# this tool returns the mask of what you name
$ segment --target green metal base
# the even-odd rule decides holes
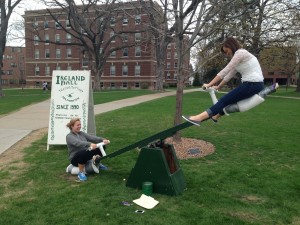
[[[142,189],[142,182],[149,181],[153,183],[153,192],[156,193],[170,195],[179,195],[185,190],[186,184],[183,173],[181,169],[176,155],[174,150],[173,145],[163,144],[161,148],[142,148],[134,168],[133,168],[129,177],[127,181],[126,186],[139,189]]]

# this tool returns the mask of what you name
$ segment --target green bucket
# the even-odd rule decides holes
[[[151,182],[143,182],[142,186],[142,190],[144,195],[151,196],[153,191],[153,183]]]

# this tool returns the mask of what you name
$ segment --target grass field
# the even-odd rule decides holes
[[[44,92],[40,89],[7,89],[3,91],[6,97],[0,98],[0,115],[10,113],[23,107],[32,104],[43,101],[50,98],[51,94],[51,91]],[[94,92],[93,96],[94,100],[94,104],[99,104],[112,101],[133,97],[147,94],[156,93],[148,90],[117,90],[115,91],[108,91]]]
[[[98,175],[89,175],[86,183],[76,183],[74,177],[65,173],[65,169],[68,164],[66,146],[51,146],[50,151],[46,151],[47,136],[25,149],[24,162],[15,162],[0,172],[0,224],[19,225],[58,225],[76,224],[105,225],[134,224],[164,225],[168,224],[177,225],[189,224],[210,225],[226,224],[235,225],[267,225],[272,224],[285,225],[289,224],[294,225],[300,224],[300,153],[298,144],[300,121],[300,99],[295,99],[268,97],[265,103],[245,113],[238,113],[225,117],[216,125],[210,121],[203,123],[201,127],[194,126],[181,131],[182,136],[204,140],[215,144],[216,152],[203,158],[180,160],[180,164],[185,176],[187,187],[181,195],[172,196],[153,194],[153,197],[160,202],[154,209],[148,210],[143,214],[133,213],[137,209],[141,209],[137,205],[127,206],[120,205],[121,201],[131,201],[140,197],[141,191],[126,187],[123,179],[127,179],[138,157],[138,151],[133,150],[102,162],[110,167],[108,171],[103,171]],[[106,153],[113,152],[121,148],[172,126],[175,109],[175,97],[168,97],[98,115],[96,121],[98,135],[106,137],[112,141]],[[184,95],[184,114],[194,114],[207,108],[211,103],[207,93],[195,92]]]

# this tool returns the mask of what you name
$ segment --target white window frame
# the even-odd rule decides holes
[[[60,59],[61,57],[61,49],[56,49],[55,51],[56,59]]]
[[[51,66],[47,65],[45,67],[45,74],[46,76],[50,76],[50,67]]]
[[[122,65],[122,76],[128,76],[128,65]]]
[[[35,68],[35,76],[40,76],[40,69],[38,65],[36,65]]]
[[[60,39],[60,34],[55,34],[55,41],[56,43],[60,43],[61,37]]]
[[[72,35],[68,33],[66,35],[66,41],[67,43],[71,43],[72,41]]]
[[[141,33],[135,33],[135,40],[136,42],[140,42],[141,40]]]
[[[141,74],[141,67],[138,63],[136,66],[135,64],[135,76],[140,76]]]
[[[128,57],[129,55],[129,49],[127,48],[123,48],[122,51],[122,56],[124,57]]]
[[[50,39],[49,34],[45,34],[45,45],[49,45]]]
[[[67,58],[72,58],[72,48],[67,48],[66,50]]]
[[[136,46],[135,49],[135,57],[141,57],[141,46]]]
[[[45,49],[45,58],[47,58],[47,59],[50,58],[50,49]],[[48,57],[47,56],[48,54]]]
[[[40,57],[40,53],[39,49],[36,49],[35,52],[35,59],[39,59]]]
[[[111,65],[110,68],[110,76],[115,76],[116,74],[116,66],[115,65]]]

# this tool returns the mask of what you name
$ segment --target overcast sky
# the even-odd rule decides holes
[[[9,22],[10,25],[17,22],[23,21],[22,15],[24,15],[24,13],[27,9],[28,10],[45,9],[47,7],[40,3],[40,0],[22,0],[19,4],[14,10]],[[9,36],[6,45],[9,46],[24,46],[24,39],[23,41],[19,40],[14,40],[10,38],[13,36]],[[19,33],[16,35],[20,36],[21,34]],[[14,32],[15,33],[12,29],[10,32]],[[24,34],[24,30],[22,33]]]

